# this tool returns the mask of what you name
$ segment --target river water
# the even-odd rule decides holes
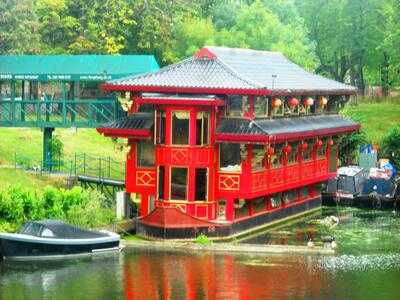
[[[305,244],[310,237],[318,243],[322,235],[334,235],[339,246],[338,254],[334,256],[304,255],[271,255],[267,256],[218,254],[183,254],[165,253],[127,249],[123,253],[98,257],[58,262],[16,263],[4,262],[0,264],[0,299],[305,299],[400,299],[400,216],[389,211],[381,212],[372,212],[348,208],[333,209],[324,208],[321,216],[306,220],[298,224],[279,229],[241,242],[254,243]],[[339,225],[332,227],[320,224],[317,220],[329,215],[335,215],[340,217]]]

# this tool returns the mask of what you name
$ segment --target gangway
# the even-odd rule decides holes
[[[50,139],[55,128],[95,128],[123,116],[124,112],[115,94],[104,93],[100,86],[106,81],[157,70],[159,67],[153,55],[4,55],[0,57],[0,127],[33,127],[40,128],[43,132],[43,165],[46,170],[52,167],[52,159],[50,149]]]

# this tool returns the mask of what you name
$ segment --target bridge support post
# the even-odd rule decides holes
[[[49,171],[51,171],[52,167],[52,158],[50,146],[50,141],[52,137],[52,134],[55,129],[50,127],[46,127],[44,128],[43,129],[43,169]]]

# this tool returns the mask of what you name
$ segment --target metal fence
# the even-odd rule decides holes
[[[49,173],[63,173],[69,176],[79,176],[77,175],[89,176],[101,179],[105,179],[124,180],[125,176],[125,162],[115,160],[110,157],[95,156],[84,153],[75,155],[71,157],[66,157],[55,159],[53,159],[48,170],[44,171],[43,162],[42,160],[36,160],[22,154],[15,153],[14,158],[14,162],[15,168],[21,168],[26,170],[30,170],[42,173],[44,172]]]

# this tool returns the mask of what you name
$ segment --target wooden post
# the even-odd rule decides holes
[[[55,128],[46,127],[44,128],[43,129],[43,168],[46,170],[51,171],[52,167],[52,155],[50,147],[50,143],[54,129]]]
[[[195,168],[191,167],[189,167],[188,170],[188,178],[187,182],[188,186],[188,201],[192,202],[194,201],[198,199],[195,199],[196,183],[196,179]],[[192,203],[190,204],[188,204],[188,212],[189,214],[194,216],[195,214],[195,205]]]
[[[234,206],[234,199],[232,198],[228,198],[226,201],[226,210],[225,214],[227,222],[228,221],[233,221],[235,217]]]
[[[16,85],[15,80],[12,80],[11,83],[11,108],[10,112],[11,112],[10,120],[14,121],[15,119],[15,103],[16,89]]]
[[[165,166],[164,171],[164,199],[166,200],[170,200],[170,186],[171,168],[169,166]]]
[[[190,111],[189,116],[189,145],[194,146],[196,145],[196,137],[198,133],[196,132],[197,112],[195,111]]]
[[[21,98],[21,104],[20,111],[21,109],[20,113],[20,117],[21,121],[25,121],[25,102],[24,104],[25,98],[25,85],[26,81],[24,80],[22,80],[22,84],[21,91],[22,89]]]
[[[171,142],[172,130],[172,114],[171,110],[167,109],[165,112],[166,116],[165,123],[165,145],[171,145],[172,141]]]
[[[147,215],[148,214],[149,206],[149,195],[147,194],[142,193],[140,199],[140,216],[142,217]]]

